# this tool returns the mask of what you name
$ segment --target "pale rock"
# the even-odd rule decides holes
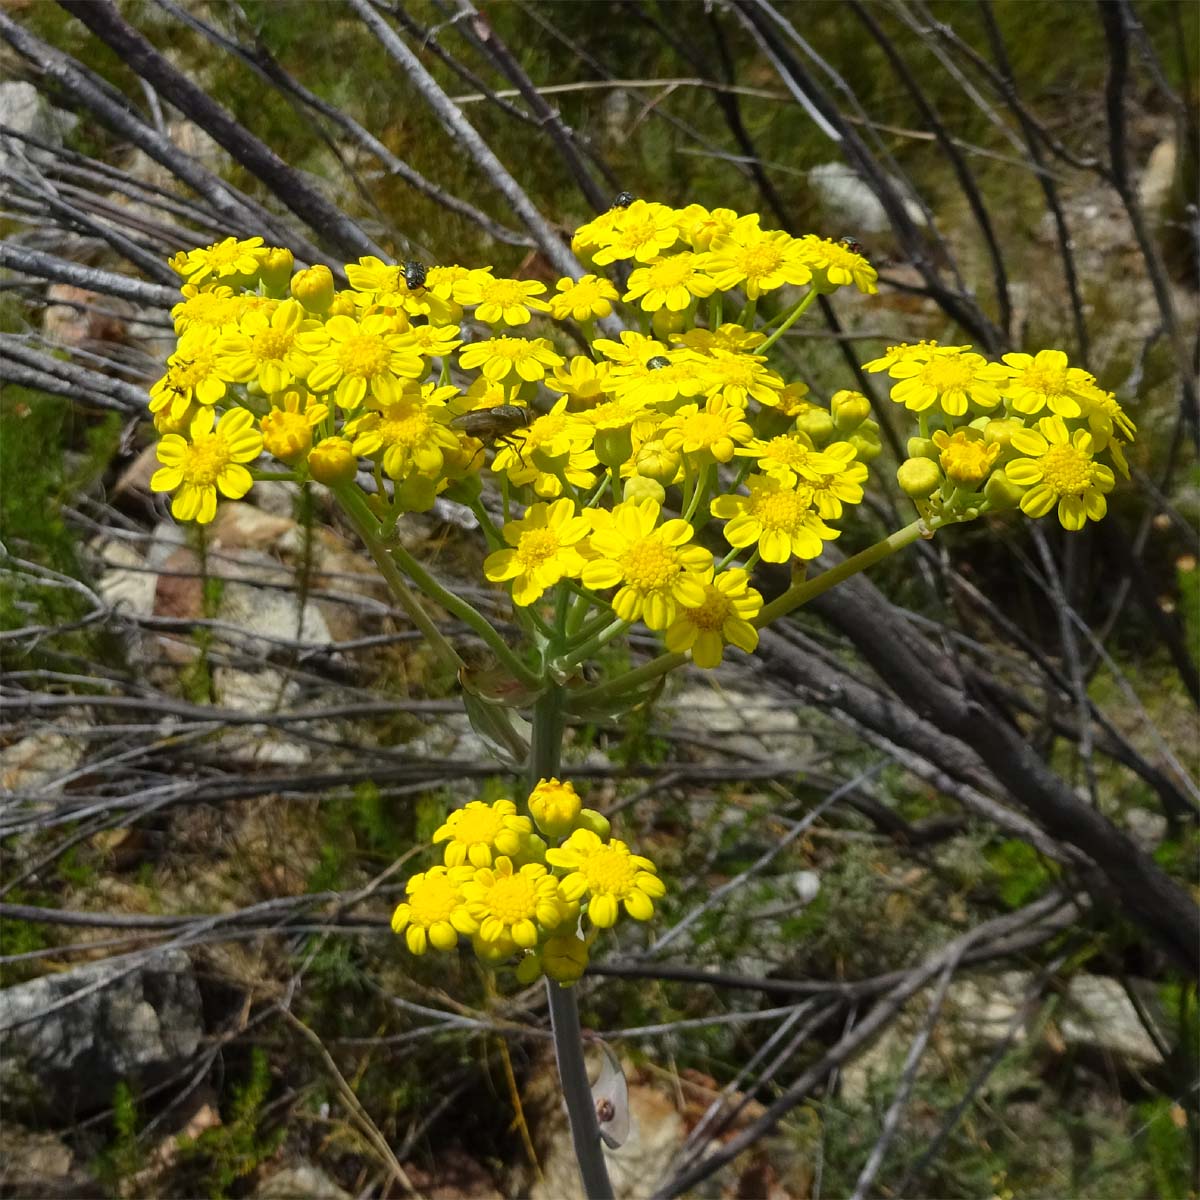
[[[143,448],[132,463],[120,475],[112,490],[113,499],[133,493],[145,496],[150,494],[150,480],[161,464],[157,456],[157,443],[151,443]]]
[[[260,1184],[254,1193],[255,1200],[351,1200],[350,1194],[337,1185],[320,1169],[308,1163],[285,1168],[275,1173]]]
[[[229,500],[218,507],[217,515],[210,527],[210,545],[214,550],[231,551],[250,549],[264,551],[277,548],[281,541],[294,530],[296,523],[291,516],[275,515],[248,503]]]
[[[883,205],[871,189],[849,165],[840,160],[817,165],[808,171],[808,180],[827,212],[842,222],[844,235],[878,234],[890,230],[891,224]],[[903,207],[910,220],[919,227],[927,224],[924,211],[906,186],[900,181],[892,178],[890,182],[902,198]]]
[[[124,541],[112,540],[104,543],[100,550],[101,558],[107,568],[100,574],[97,584],[97,591],[112,609],[136,616],[149,616],[154,612],[158,578],[147,566],[145,559],[134,547]]]
[[[64,139],[78,124],[78,117],[52,106],[33,83],[15,80],[0,83],[0,124],[56,147],[62,146]],[[10,174],[19,169],[21,161],[27,157],[35,160],[46,157],[47,153],[18,138],[0,138],[0,174]]]
[[[48,339],[56,344],[76,348],[93,348],[98,343],[123,343],[129,336],[128,319],[132,312],[131,306],[124,301],[69,284],[56,283],[48,286],[46,293],[49,303],[43,315],[43,329]]]
[[[42,788],[63,773],[73,770],[83,759],[87,742],[73,733],[69,727],[60,727],[64,732],[45,730],[31,734],[0,750],[0,791],[9,792]]]
[[[783,759],[796,765],[798,772],[812,756],[815,744],[812,736],[805,732],[795,705],[777,702],[771,697],[727,687],[717,687],[707,682],[687,686],[664,705],[674,713],[675,727],[702,737],[721,741],[724,748],[754,759]]]
[[[213,670],[213,684],[218,704],[241,713],[267,715],[291,707],[298,692],[297,685],[279,672],[269,669],[252,672],[221,666]],[[266,723],[234,726],[223,735],[221,742],[222,753],[238,763],[302,766],[311,761],[313,751],[308,745],[288,737],[286,727],[279,729]],[[304,726],[305,731],[335,736],[336,730],[315,728],[311,722]]]
[[[1109,976],[1080,975],[1072,979],[1059,1021],[1061,1034],[1069,1045],[1090,1047],[1105,1053],[1117,1055],[1141,1066],[1153,1066],[1162,1062],[1162,1057],[1156,1045],[1144,1028],[1132,1002],[1119,981]],[[1142,995],[1141,999],[1149,1008],[1154,1008],[1153,989],[1149,989],[1151,996]],[[1142,986],[1136,979],[1131,985],[1137,989]]]
[[[1140,203],[1147,211],[1154,212],[1162,209],[1167,204],[1175,182],[1178,158],[1178,149],[1175,137],[1171,136],[1160,141],[1154,148],[1139,179],[1138,188]]]

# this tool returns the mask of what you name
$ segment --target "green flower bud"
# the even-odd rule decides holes
[[[855,447],[857,459],[861,462],[868,463],[874,460],[882,451],[881,443],[876,433],[868,429],[868,425],[874,424],[874,422],[864,422],[860,428],[846,440]]]
[[[259,273],[262,281],[269,291],[282,292],[287,288],[294,266],[294,257],[290,249],[274,247],[268,250],[263,258]]]
[[[580,811],[576,824],[576,828],[590,830],[603,840],[607,840],[611,833],[611,824],[607,817],[595,810],[584,808]]]
[[[1022,497],[1027,489],[1010,481],[1002,467],[993,471],[983,488],[984,496],[994,510],[1005,510],[1017,507]]]
[[[638,475],[632,477],[625,481],[622,497],[626,500],[652,498],[661,505],[665,500],[666,494],[665,488],[657,480],[647,477]]]
[[[902,491],[912,499],[924,499],[930,496],[940,487],[942,480],[941,472],[936,462],[924,457],[912,457],[902,463],[897,470],[897,481]]]
[[[351,482],[356,478],[358,461],[348,440],[340,437],[331,437],[325,439],[311,450],[308,460],[309,470],[314,480],[328,486],[334,486]]]
[[[680,454],[667,448],[661,440],[654,440],[645,443],[639,450],[634,465],[638,476],[655,481],[664,487],[673,485],[678,477],[681,463]]]
[[[689,326],[688,311],[673,311],[664,307],[654,312],[651,319],[651,327],[654,334],[659,340],[668,341],[671,334],[680,332]]]
[[[805,433],[818,448],[830,441],[833,436],[835,429],[833,418],[829,412],[814,405],[812,408],[802,413],[796,418],[795,427],[798,431]]]
[[[849,390],[843,390],[834,394],[831,399],[830,406],[834,423],[840,433],[847,434],[852,432],[860,426],[871,416],[871,406],[869,400],[860,392]]]
[[[938,458],[940,452],[932,438],[909,437],[907,444],[907,453],[912,458],[923,458],[934,459]]]
[[[615,469],[628,460],[632,454],[632,434],[630,428],[598,429],[592,446],[600,462],[607,467]]]

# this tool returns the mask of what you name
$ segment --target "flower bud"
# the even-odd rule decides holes
[[[625,500],[651,498],[661,505],[665,502],[666,492],[662,484],[651,478],[638,475],[630,478],[625,482],[623,493]]]
[[[341,291],[334,294],[330,303],[328,311],[329,316],[341,315],[354,316],[357,310],[353,291]]]
[[[611,824],[607,817],[596,810],[584,808],[580,811],[577,821],[577,828],[587,829],[594,833],[603,840],[607,840],[611,833]]]
[[[1025,428],[1025,424],[1018,418],[1008,418],[990,419],[983,427],[983,434],[986,443],[990,445],[999,445],[1002,453],[1010,449],[1013,435]]]
[[[912,458],[921,458],[936,459],[939,454],[939,449],[931,438],[915,437],[909,437],[907,444],[907,453]]]
[[[546,975],[564,987],[579,981],[587,967],[589,955],[587,941],[574,934],[557,934],[547,939],[542,951],[541,960],[542,969]]]
[[[632,453],[632,435],[629,427],[624,428],[606,429],[598,430],[594,438],[593,449],[600,462],[607,467],[616,468],[628,460]]]
[[[833,395],[830,404],[833,421],[839,432],[846,434],[855,430],[871,416],[871,406],[869,401],[860,391],[842,390]]]
[[[556,778],[547,779],[543,778],[534,788],[529,797],[528,804],[530,812],[539,829],[549,837],[563,837],[574,829],[582,807],[581,801],[574,787],[569,781],[561,782]]]
[[[357,475],[358,461],[348,440],[340,437],[330,437],[325,439],[311,450],[308,461],[309,469],[314,480],[328,486],[335,486],[353,481]]]
[[[1003,468],[992,471],[983,489],[984,496],[994,510],[1004,510],[1016,508],[1027,489],[1012,482],[1007,476]]]
[[[291,283],[291,294],[309,312],[319,314],[324,313],[330,308],[335,292],[333,275],[329,268],[322,263],[294,274]]]
[[[525,954],[515,968],[515,975],[518,982],[524,985],[530,985],[542,976],[542,955],[536,951]]]
[[[904,461],[897,470],[897,481],[902,491],[912,499],[923,499],[928,497],[941,486],[941,473],[937,463],[925,457],[914,457]]]
[[[634,468],[638,476],[655,481],[664,487],[673,485],[678,477],[681,464],[681,458],[678,452],[669,449],[661,439],[645,442],[640,448],[635,459]]]
[[[312,427],[306,414],[273,408],[261,420],[261,426],[264,448],[277,459],[290,465],[302,459],[312,447]]]
[[[858,461],[868,463],[874,460],[882,451],[882,447],[876,432],[867,427],[876,424],[872,422],[864,422],[855,433],[851,434],[846,440],[855,448]]]
[[[652,314],[651,325],[654,335],[662,341],[669,341],[671,334],[679,332],[687,328],[689,324],[687,311],[673,311],[663,307]]]
[[[795,428],[799,431],[805,433],[812,441],[815,446],[821,447],[832,438],[835,428],[833,419],[830,413],[821,407],[814,405],[796,417]]]
[[[288,285],[294,266],[294,257],[291,249],[276,247],[266,250],[261,261],[259,276],[269,291],[282,292]]]

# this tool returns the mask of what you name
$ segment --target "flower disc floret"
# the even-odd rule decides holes
[[[599,928],[608,928],[616,923],[622,906],[635,920],[649,920],[654,914],[654,901],[665,895],[665,885],[658,877],[653,863],[647,858],[633,854],[625,843],[615,838],[607,842],[588,829],[574,831],[561,848],[547,851],[547,861],[553,866],[568,872],[560,884],[563,896],[572,901],[587,899],[587,913],[592,923]]]
[[[470,916],[464,903],[463,886],[473,875],[473,868],[461,866],[450,870],[440,865],[409,878],[406,887],[407,900],[398,905],[392,916],[391,927],[396,934],[404,933],[408,949],[415,955],[423,955],[431,944],[437,950],[448,951],[457,945],[459,934],[472,935],[479,926]]]
[[[315,361],[306,384],[314,393],[333,389],[336,403],[344,409],[357,409],[368,395],[385,404],[398,401],[404,380],[419,379],[426,368],[411,336],[396,332],[394,319],[380,312],[357,320],[348,316],[330,317],[320,329],[299,334],[297,342]]]
[[[479,936],[483,941],[492,943],[509,939],[518,947],[527,949],[537,945],[541,930],[553,930],[567,917],[568,905],[561,893],[559,881],[540,864],[532,863],[516,869],[508,856],[499,856],[493,867],[477,869],[470,881],[462,884],[467,914],[478,927]]]
[[[491,866],[494,855],[512,858],[520,853],[524,837],[532,833],[532,824],[529,818],[517,815],[516,805],[510,800],[502,799],[489,804],[482,801],[474,801],[450,814],[445,823],[436,830],[432,838],[434,845],[445,841],[444,860],[447,867],[456,867],[468,862],[476,868]]]
[[[666,629],[680,605],[699,606],[705,599],[700,573],[712,564],[712,553],[701,547],[687,545],[695,533],[689,522],[677,518],[658,526],[660,504],[650,498],[623,502],[609,511],[593,509],[596,526],[589,543],[594,559],[586,564],[581,575],[585,586],[595,591],[620,585],[612,601],[613,613],[628,623],[640,619],[652,630]]]
[[[619,293],[611,281],[593,274],[587,274],[577,281],[567,277],[559,279],[556,285],[556,293],[548,301],[551,314],[555,319],[562,320],[572,319],[579,322],[610,316],[613,310],[613,303],[619,299]]]

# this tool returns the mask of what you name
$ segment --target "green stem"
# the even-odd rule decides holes
[[[577,630],[571,631],[569,624],[567,629],[568,641],[565,651],[570,652],[573,646],[581,644],[594,636],[607,626],[610,622],[608,611],[604,611]]]
[[[480,499],[476,499],[469,506],[470,510],[475,516],[483,530],[490,547],[502,547],[506,545],[503,535],[494,523]]]
[[[614,638],[629,628],[629,622],[616,618],[598,633],[570,652],[559,657],[555,664],[557,668],[564,670],[584,661]]]
[[[934,527],[919,519],[844,561],[837,566],[814,577],[795,584],[763,608],[752,623],[761,628],[792,611],[853,575],[871,566],[924,536],[931,535]]]
[[[762,354],[774,344],[803,314],[811,304],[818,294],[815,288],[811,288],[795,307],[790,314],[766,340],[754,349],[754,354]]]
[[[701,501],[707,493],[712,466],[707,463],[701,471],[683,517],[685,521],[692,523],[696,511]]]
[[[375,533],[376,522],[355,484],[348,484],[333,490],[359,536],[367,548],[397,601],[413,623],[427,639],[440,658],[457,674],[466,665],[426,612],[401,575],[387,548]]]
[[[613,1195],[601,1146],[595,1108],[583,1053],[582,1031],[574,987],[564,987],[547,978],[546,983],[557,1063],[575,1151],[585,1195],[591,1200],[612,1200]],[[563,690],[552,686],[534,703],[529,768],[530,791],[542,778],[556,777],[560,768],[565,711]]]

